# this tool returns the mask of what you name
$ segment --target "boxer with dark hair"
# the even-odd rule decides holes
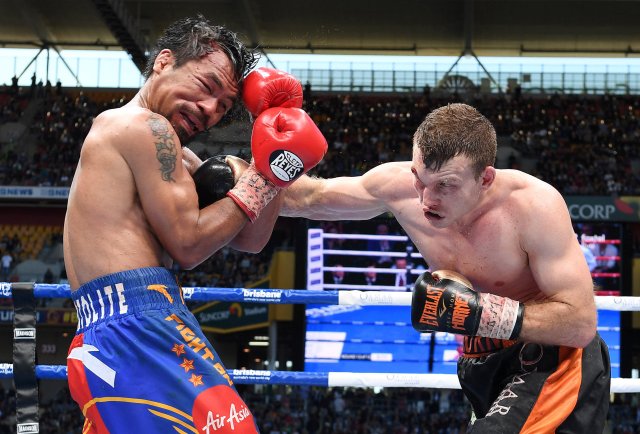
[[[282,108],[277,101],[267,101],[255,115],[251,146],[253,158],[250,163],[229,156],[202,161],[182,145],[191,137],[218,124],[239,99],[242,81],[255,63],[255,55],[240,43],[236,35],[223,27],[212,25],[200,15],[173,23],[161,37],[149,61],[144,85],[130,102],[121,108],[106,111],[97,116],[84,142],[70,192],[64,228],[64,260],[80,324],[68,353],[68,375],[70,391],[86,418],[83,433],[156,433],[185,432],[250,433],[258,431],[252,414],[236,391],[224,365],[184,302],[181,289],[170,269],[174,262],[189,270],[226,245],[245,251],[260,251],[269,239],[281,202],[278,192],[320,161],[326,151],[326,141],[308,115],[294,104]],[[244,86],[243,93],[264,93],[269,77],[252,79],[254,85]],[[289,92],[296,95],[295,79]]]

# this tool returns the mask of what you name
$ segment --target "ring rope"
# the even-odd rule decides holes
[[[416,374],[394,373],[313,372],[253,370],[245,370],[231,369],[227,371],[234,383],[241,384],[301,385],[332,387],[402,387],[452,389],[461,389],[460,384],[456,374]],[[54,365],[37,365],[36,370],[36,378],[51,380],[66,380],[67,372],[66,366]],[[640,379],[611,378],[611,393],[640,393]],[[12,378],[13,372],[13,364],[0,364],[0,378],[7,379]]]
[[[405,242],[410,240],[407,236],[395,235],[377,235],[355,234],[347,234],[327,233],[323,233],[322,236],[323,239],[345,239],[376,240],[397,241],[401,241]]]
[[[379,256],[401,258],[405,258],[408,256],[407,253],[402,252],[388,251],[374,251],[352,250],[346,250],[326,249],[321,252],[326,255],[356,256],[369,256],[374,257]],[[418,253],[411,253],[411,258],[422,258],[422,256]]]
[[[313,385],[329,387],[414,387],[437,388],[460,388],[456,374],[417,374],[336,372],[316,373],[310,372],[243,370],[232,369],[228,371],[237,384],[268,384]],[[212,300],[282,304],[320,304],[343,305],[383,305],[410,306],[412,293],[407,292],[328,291],[266,289],[227,288],[187,287],[182,289],[186,299],[204,301]],[[599,309],[622,311],[640,311],[640,297],[595,296],[596,304]],[[64,298],[70,296],[70,287],[66,284],[34,284],[34,294],[36,298]],[[640,393],[640,379],[612,378],[611,389],[612,393]],[[36,369],[36,377],[42,379],[66,379],[66,366],[38,365]],[[0,378],[13,378],[13,364],[0,364]],[[10,283],[0,283],[0,298],[11,298],[12,294]]]
[[[426,269],[413,269],[413,268],[409,270],[405,268],[386,268],[364,267],[349,267],[345,266],[341,267],[331,266],[327,266],[322,268],[326,271],[333,271],[356,272],[375,272],[379,274],[405,274],[408,270],[413,274],[419,274],[423,273]]]
[[[343,291],[331,290],[327,291],[309,290],[279,289],[216,288],[200,287],[183,287],[184,299],[196,301],[212,301],[247,302],[277,304],[320,304],[343,305],[372,306],[380,305],[399,306],[411,306],[412,292],[362,291]],[[624,311],[640,311],[640,297],[624,296],[595,296],[596,307],[603,310]],[[70,288],[68,284],[34,284],[34,294],[36,298],[70,298]],[[12,298],[11,289],[9,283],[0,283],[0,298]]]

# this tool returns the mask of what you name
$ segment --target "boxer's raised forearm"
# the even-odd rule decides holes
[[[255,222],[246,224],[243,228],[229,244],[233,249],[241,251],[255,253],[262,251],[270,239],[272,234],[273,229],[279,214],[283,200],[283,195],[281,191],[263,210],[260,216]]]

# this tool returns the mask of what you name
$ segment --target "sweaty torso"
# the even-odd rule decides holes
[[[406,169],[395,175],[402,178],[395,185],[408,186],[402,190],[397,189],[393,196],[386,199],[389,208],[423,256],[431,271],[442,269],[457,271],[469,279],[477,290],[508,297],[521,301],[540,299],[544,297],[536,285],[529,266],[527,253],[522,249],[520,212],[523,199],[527,194],[528,183],[532,181],[526,175],[511,171],[499,171],[497,188],[501,189],[494,204],[463,231],[446,228],[434,228],[424,216],[413,183],[413,176],[410,171],[410,164],[406,164]]]
[[[121,108],[104,112],[96,118],[82,148],[79,162],[70,191],[64,230],[64,253],[66,270],[72,289],[99,276],[119,271],[142,267],[168,265],[166,254],[153,233],[146,218],[137,193],[133,175],[121,152],[122,146],[135,146],[135,143],[124,143],[122,137],[127,137],[126,129],[129,122],[143,121],[149,112],[134,106],[128,105]]]

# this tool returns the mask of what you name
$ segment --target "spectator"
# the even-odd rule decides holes
[[[368,240],[367,247],[367,251],[378,252],[388,252],[393,250],[393,242],[386,239],[375,239],[373,240]],[[375,235],[384,237],[389,234],[389,228],[387,224],[382,223],[377,225]],[[387,267],[391,265],[392,261],[391,257],[387,255],[378,256],[377,263],[379,267]]]
[[[586,246],[582,244],[580,244],[581,249],[585,257],[588,266],[590,271],[593,272],[596,266],[596,259],[591,249],[590,249]]]
[[[2,265],[2,281],[4,282],[8,282],[10,281],[10,277],[11,265],[13,261],[13,256],[7,251],[9,250],[5,251],[1,259]]]
[[[364,284],[369,286],[374,285],[378,285],[381,283],[377,283],[377,273],[375,270],[375,265],[369,265],[366,267],[370,270],[365,272],[364,273]]]
[[[44,274],[43,279],[43,283],[47,284],[51,284],[54,283],[54,277],[51,268],[47,268],[46,272]]]
[[[407,258],[396,258],[394,264],[391,268],[402,272],[396,273],[394,286],[401,288],[403,290],[407,289]]]
[[[344,267],[340,264],[336,264],[335,267],[337,269],[332,272],[332,283],[337,285],[342,284],[345,277],[345,272],[343,269]]]

